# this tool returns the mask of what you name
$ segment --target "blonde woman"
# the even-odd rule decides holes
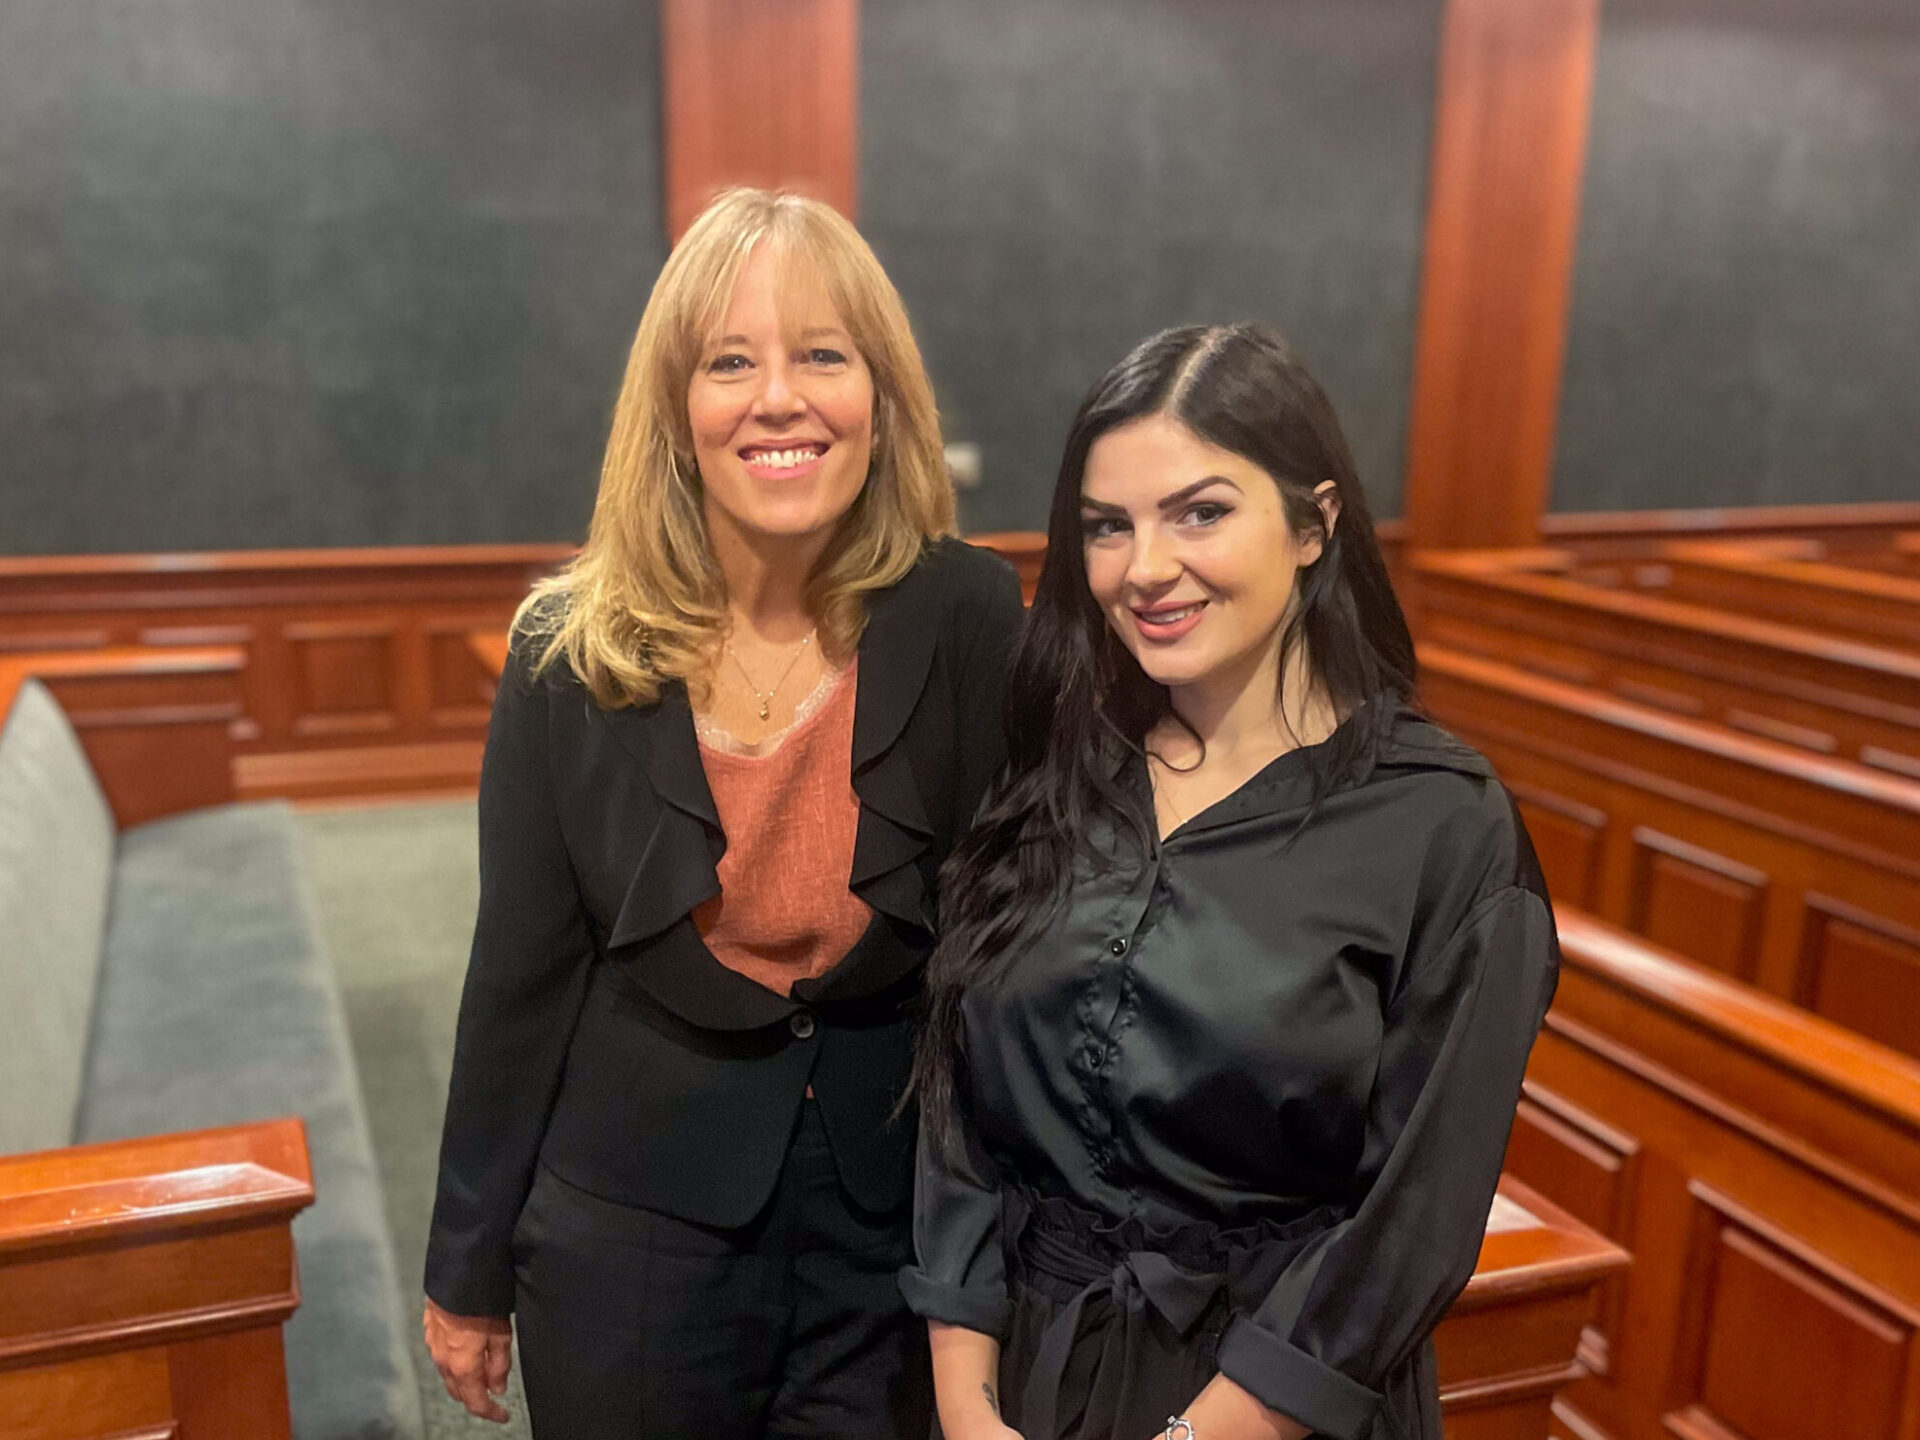
[[[903,1307],[893,1275],[909,1256],[913,1125],[890,1117],[909,1073],[911,1016],[934,933],[934,876],[1002,759],[999,717],[1004,667],[1022,612],[1011,568],[957,541],[932,395],[897,294],[855,229],[824,204],[740,189],[719,197],[672,252],[642,319],[619,400],[588,541],[576,561],[523,606],[496,702],[481,783],[481,904],[460,1019],[426,1273],[428,1345],[450,1392],[475,1414],[498,1420],[515,1325],[534,1433],[555,1436],[925,1436],[932,1402],[923,1329]]]

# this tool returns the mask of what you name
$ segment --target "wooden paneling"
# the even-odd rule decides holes
[[[43,1440],[99,1440],[103,1437],[240,1437],[285,1440],[290,1431],[280,1327],[299,1302],[291,1226],[294,1215],[314,1200],[303,1131],[297,1118],[0,1158],[0,1413],[5,1433]]]
[[[1565,962],[1559,993],[1533,1057],[1507,1169],[1633,1252],[1633,1263],[1595,1317],[1609,1338],[1605,1366],[1574,1382],[1556,1405],[1554,1435],[1621,1440],[1801,1440],[1834,1435],[1911,1440],[1920,1424],[1920,1358],[1913,1339],[1920,1298],[1920,1065],[1564,907],[1558,911]]]
[[[1687,1282],[1674,1367],[1678,1403],[1666,1423],[1686,1440],[1720,1440],[1729,1433],[1761,1440],[1811,1440],[1836,1433],[1865,1440],[1901,1440],[1908,1371],[1916,1353],[1914,1310],[1776,1225],[1697,1180],[1688,1186],[1694,1209],[1685,1268]],[[1837,1397],[1807,1383],[1810,1375],[1845,1374],[1849,1383]]]
[[[297,736],[370,735],[390,732],[398,728],[396,625],[382,622],[323,621],[289,624],[282,633],[292,652],[297,708],[292,728]]]
[[[1633,830],[1634,878],[1630,894],[1634,930],[1656,944],[1677,951],[1726,974],[1751,983],[1755,978],[1767,882],[1765,873],[1643,825]]]
[[[1664,940],[1705,964],[1842,1021],[1871,1011],[1872,1035],[1920,1052],[1920,1029],[1903,1024],[1920,1004],[1920,966],[1906,964],[1903,936],[1920,927],[1920,785],[1455,652],[1422,646],[1423,692],[1436,717],[1492,758],[1531,817],[1546,816],[1548,841],[1540,852],[1550,887],[1558,896],[1590,895],[1601,917]],[[1833,913],[1837,902],[1855,927],[1817,945],[1809,940],[1810,916]],[[1858,938],[1864,928],[1876,937],[1871,948]],[[1859,957],[1862,970],[1841,975]]]
[[[1544,870],[1551,879],[1555,897],[1583,909],[1595,909],[1608,816],[1599,809],[1515,782],[1513,792]]]
[[[555,545],[245,553],[201,556],[75,557],[0,560],[0,648],[22,649],[31,637],[79,649],[102,646],[239,646],[245,658],[239,713],[231,716],[234,792],[243,797],[320,798],[473,788],[488,716],[488,678],[464,641],[471,630],[503,631],[534,579],[561,565],[571,552]]]
[[[1528,1176],[1534,1185],[1591,1228],[1631,1252],[1634,1241],[1634,1200],[1638,1183],[1639,1145],[1634,1138],[1561,1098],[1532,1087],[1520,1101],[1508,1153],[1508,1169]],[[1608,1278],[1596,1293],[1591,1319],[1582,1336],[1578,1357],[1590,1375],[1605,1377],[1611,1370],[1610,1354],[1619,1340],[1626,1277],[1620,1275]]]
[[[1912,1049],[1920,1030],[1920,930],[1898,924],[1814,892],[1805,898],[1806,919],[1797,1000],[1806,1007],[1856,1031],[1897,1048]]]
[[[1444,14],[1405,496],[1408,542],[1425,548],[1534,542],[1548,494],[1586,139],[1598,0],[1448,0]]]
[[[664,164],[670,239],[677,240],[712,196],[729,185],[743,184],[794,189],[826,201],[852,219],[857,212],[858,0],[661,0]]]

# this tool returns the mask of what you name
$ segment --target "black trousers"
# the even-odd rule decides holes
[[[842,1191],[817,1105],[806,1102],[774,1196],[760,1217],[738,1230],[707,1227],[595,1197],[541,1167],[516,1231],[518,1353],[536,1440],[777,1440],[926,1440],[933,1392],[924,1323],[906,1310],[895,1274],[911,1257],[911,1212],[878,1216],[859,1211]]]

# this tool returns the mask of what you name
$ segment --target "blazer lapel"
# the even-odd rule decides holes
[[[897,585],[869,597],[869,621],[860,641],[852,755],[852,784],[860,805],[849,887],[875,910],[930,935],[936,928],[928,886],[917,863],[929,848],[934,833],[903,735],[926,686],[940,630],[940,579],[937,568],[922,564]],[[614,949],[658,936],[720,890],[717,866],[726,842],[699,752],[685,685],[675,682],[664,687],[656,705],[600,713],[644,771],[661,804],[651,833],[637,851],[639,859],[609,936]]]
[[[899,740],[925,688],[939,634],[939,579],[935,568],[922,563],[897,585],[870,597],[868,623],[859,646],[860,670],[853,739],[853,787],[861,805],[849,887],[873,908],[930,934],[935,928],[927,886],[916,864],[932,840],[932,829],[908,753]]]
[[[610,934],[609,945],[616,947],[656,935],[721,890],[716,866],[726,843],[699,753],[685,686],[675,681],[664,687],[655,705],[603,713],[627,749],[644,768],[649,784],[661,801],[654,827],[639,852],[640,858]]]

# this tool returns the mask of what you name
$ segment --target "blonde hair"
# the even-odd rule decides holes
[[[677,244],[658,277],[637,332],[616,407],[587,542],[562,573],[539,582],[514,619],[514,629],[533,641],[536,675],[561,656],[599,703],[607,708],[652,703],[667,680],[700,681],[726,621],[725,583],[709,544],[687,410],[688,386],[712,331],[720,322],[750,254],[762,244],[774,247],[786,289],[802,279],[821,282],[871,374],[875,394],[870,473],[810,575],[806,598],[825,652],[842,661],[852,654],[866,622],[865,595],[903,579],[931,540],[954,531],[954,503],[931,389],[900,298],[867,244],[847,220],[826,204],[790,193],[736,187],[717,196]]]

